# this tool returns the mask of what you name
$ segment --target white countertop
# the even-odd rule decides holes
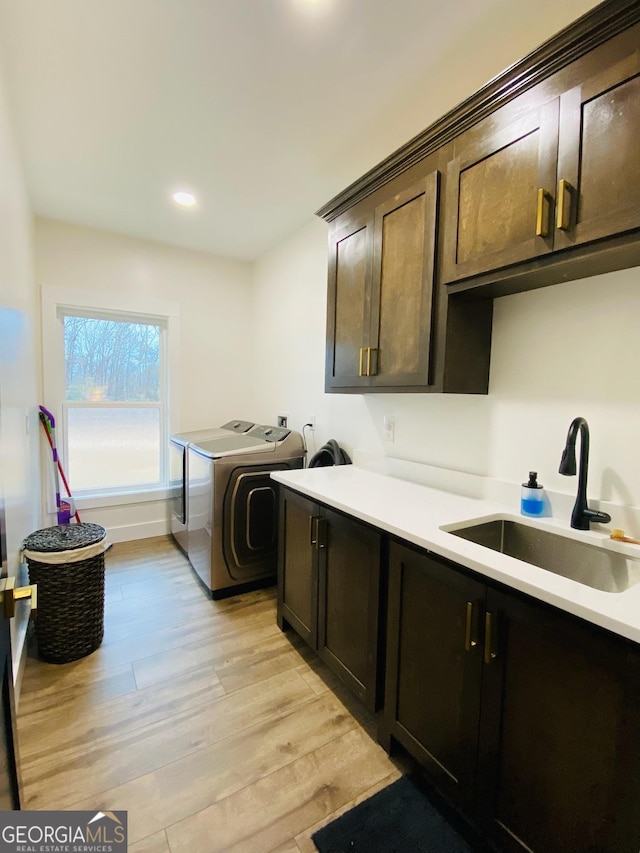
[[[351,515],[380,529],[451,560],[482,575],[541,600],[636,642],[640,642],[640,582],[623,592],[613,593],[598,590],[452,535],[440,528],[491,516],[506,517],[582,541],[603,546],[640,560],[640,547],[612,541],[605,532],[573,530],[567,521],[551,518],[531,520],[513,512],[513,507],[487,500],[466,497],[368,470],[355,465],[271,472],[272,478],[307,496]]]

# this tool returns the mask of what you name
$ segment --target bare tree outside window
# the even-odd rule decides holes
[[[162,469],[161,445],[162,418],[161,356],[162,328],[160,323],[82,316],[62,311],[64,328],[65,372],[65,421],[70,482],[73,491],[96,491],[156,485],[161,481]]]
[[[64,321],[66,396],[68,400],[94,400],[99,399],[126,402],[159,400],[159,361],[160,327],[155,325],[114,321],[67,315]]]

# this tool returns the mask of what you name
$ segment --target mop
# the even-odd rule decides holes
[[[47,410],[44,406],[40,405],[39,417],[43,427],[52,452],[54,467],[54,473],[56,497],[57,519],[57,524],[69,524],[72,514],[80,524],[80,517],[76,509],[65,474],[58,456],[55,440],[55,420],[53,414]],[[67,493],[68,501],[60,497],[60,477],[62,478]]]

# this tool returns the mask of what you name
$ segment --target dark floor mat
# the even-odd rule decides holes
[[[406,775],[318,831],[312,837],[320,853],[471,853],[475,849],[458,833],[418,787]]]

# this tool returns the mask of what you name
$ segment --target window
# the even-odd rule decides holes
[[[60,308],[64,331],[65,395],[63,406],[63,419],[69,482],[74,493],[159,485],[164,481],[164,453],[160,451],[166,444],[164,422],[164,388],[161,379],[163,323],[122,315],[112,317],[91,315]]]
[[[84,310],[58,306],[58,318],[62,325],[64,344],[64,391],[62,405],[62,422],[68,478],[73,493],[116,492],[159,486],[166,481],[167,408],[165,357],[166,321],[141,315]]]
[[[43,404],[55,415],[58,451],[79,509],[123,506],[168,498],[168,433],[179,431],[180,393],[180,304],[159,297],[145,286],[140,293],[134,283],[130,287],[105,290],[42,284],[42,340]],[[43,484],[43,495],[49,515],[53,510],[50,477]],[[119,334],[131,345],[117,343]],[[50,458],[44,465],[51,470]]]

